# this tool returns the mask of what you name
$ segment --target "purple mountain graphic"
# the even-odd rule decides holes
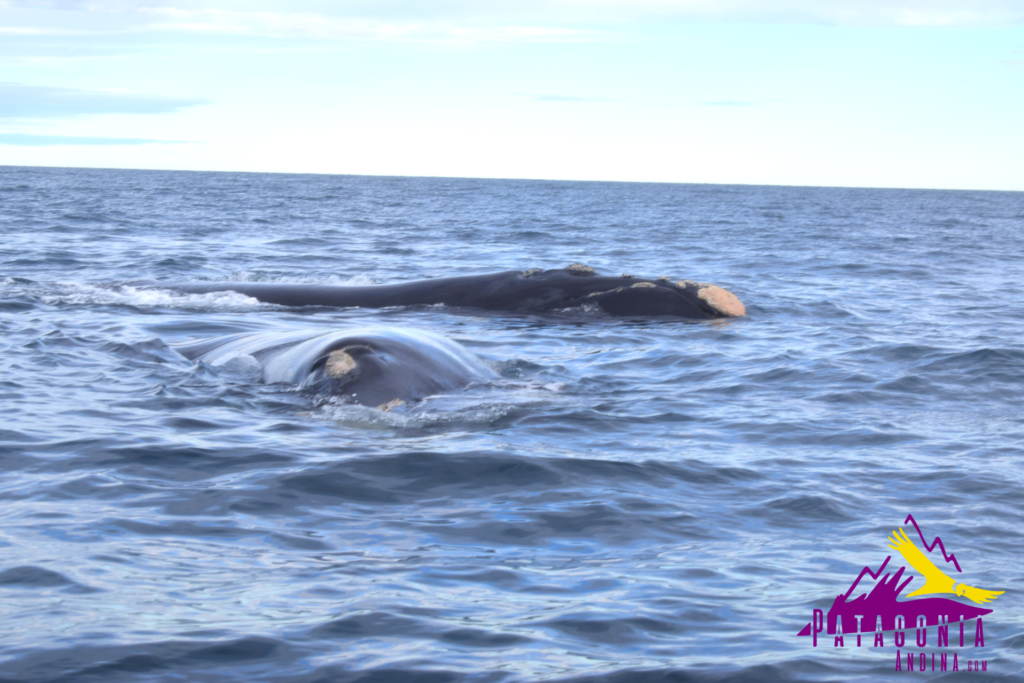
[[[877,580],[891,559],[889,555],[876,572],[865,566],[846,593],[836,597],[827,615],[827,635],[837,635],[837,624],[841,624],[844,635],[858,632],[856,615],[861,615],[860,632],[875,632],[879,616],[881,619],[881,631],[897,630],[897,616],[903,616],[903,630],[917,627],[919,617],[924,616],[926,626],[934,626],[944,622],[939,617],[944,617],[947,624],[970,619],[989,614],[992,610],[961,603],[955,600],[944,598],[924,598],[901,601],[896,600],[904,588],[912,581],[914,576],[900,582],[906,569],[902,567],[894,574],[887,574],[879,580],[870,592],[848,600],[866,574]],[[812,635],[810,622],[798,635],[803,636]]]
[[[957,571],[963,573],[956,558],[955,554],[947,554],[945,547],[940,537],[936,536],[931,545],[927,543],[919,526],[912,515],[908,515],[903,524],[912,523],[915,529],[918,533],[925,550],[930,553],[937,545],[940,549],[943,555],[944,560],[947,564],[952,561]]]

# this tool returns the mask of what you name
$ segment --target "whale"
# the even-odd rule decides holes
[[[258,364],[262,382],[269,384],[287,383],[316,392],[344,396],[359,404],[388,410],[432,395],[498,379],[498,374],[463,346],[442,336],[422,330],[390,328],[359,328],[348,330],[310,330],[243,333],[172,344],[171,348],[187,359],[217,367],[236,359]]]
[[[424,305],[439,305],[513,312],[545,312],[591,307],[613,316],[665,316],[701,320],[738,317],[746,315],[745,305],[731,292],[715,285],[687,280],[674,280],[666,276],[655,278],[638,278],[628,274],[617,276],[600,275],[591,267],[575,263],[565,268],[544,270],[508,271],[476,275],[449,277],[381,285],[351,286],[238,282],[166,284],[147,283],[152,286],[199,294],[233,291],[265,303],[294,307],[306,306],[379,308]]]

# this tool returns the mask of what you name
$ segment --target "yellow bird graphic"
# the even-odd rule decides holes
[[[955,580],[947,575],[941,570],[923,553],[916,546],[900,528],[892,534],[888,539],[890,543],[889,547],[898,551],[909,564],[920,574],[925,578],[925,585],[906,596],[913,597],[919,595],[941,593],[953,593],[959,596],[963,596],[979,604],[988,602],[1003,594],[1003,591],[992,591],[976,588],[961,582],[954,586]]]

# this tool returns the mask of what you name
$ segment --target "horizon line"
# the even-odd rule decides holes
[[[368,178],[423,179],[516,181],[529,182],[596,183],[643,184],[658,185],[691,185],[729,187],[762,187],[785,188],[871,190],[943,192],[979,192],[1024,193],[1024,189],[1016,190],[1002,189],[950,187],[898,186],[844,185],[822,185],[775,183],[736,183],[689,181],[598,179],[576,179],[529,177],[494,176],[370,174],[314,171],[267,171],[208,169],[189,169],[94,166],[25,165],[0,163],[0,169],[45,169],[152,172],[157,173],[208,173],[231,174],[276,175],[342,176]]]

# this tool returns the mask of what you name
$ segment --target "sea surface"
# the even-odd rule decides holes
[[[797,636],[816,608],[826,611],[865,566],[876,568],[891,554],[886,536],[913,516],[928,543],[938,534],[972,586],[1004,591],[984,619],[985,647],[976,649],[971,621],[965,646],[922,650],[959,654],[959,680],[1024,680],[1024,193],[1012,193],[170,172],[0,167],[0,681],[147,681],[346,682],[926,680],[939,672],[897,672],[891,632],[882,649]],[[613,318],[585,311],[531,315],[429,307],[350,310],[269,306],[235,293],[187,295],[138,283],[226,281],[369,284],[516,269],[565,267],[575,261],[600,271],[712,282],[734,291],[747,305],[747,318],[713,322]],[[501,378],[387,413],[282,384],[263,384],[246,362],[209,366],[180,357],[174,343],[248,331],[338,330],[375,326],[423,329],[458,341],[491,366]],[[988,662],[984,676],[966,673],[967,659]]]

